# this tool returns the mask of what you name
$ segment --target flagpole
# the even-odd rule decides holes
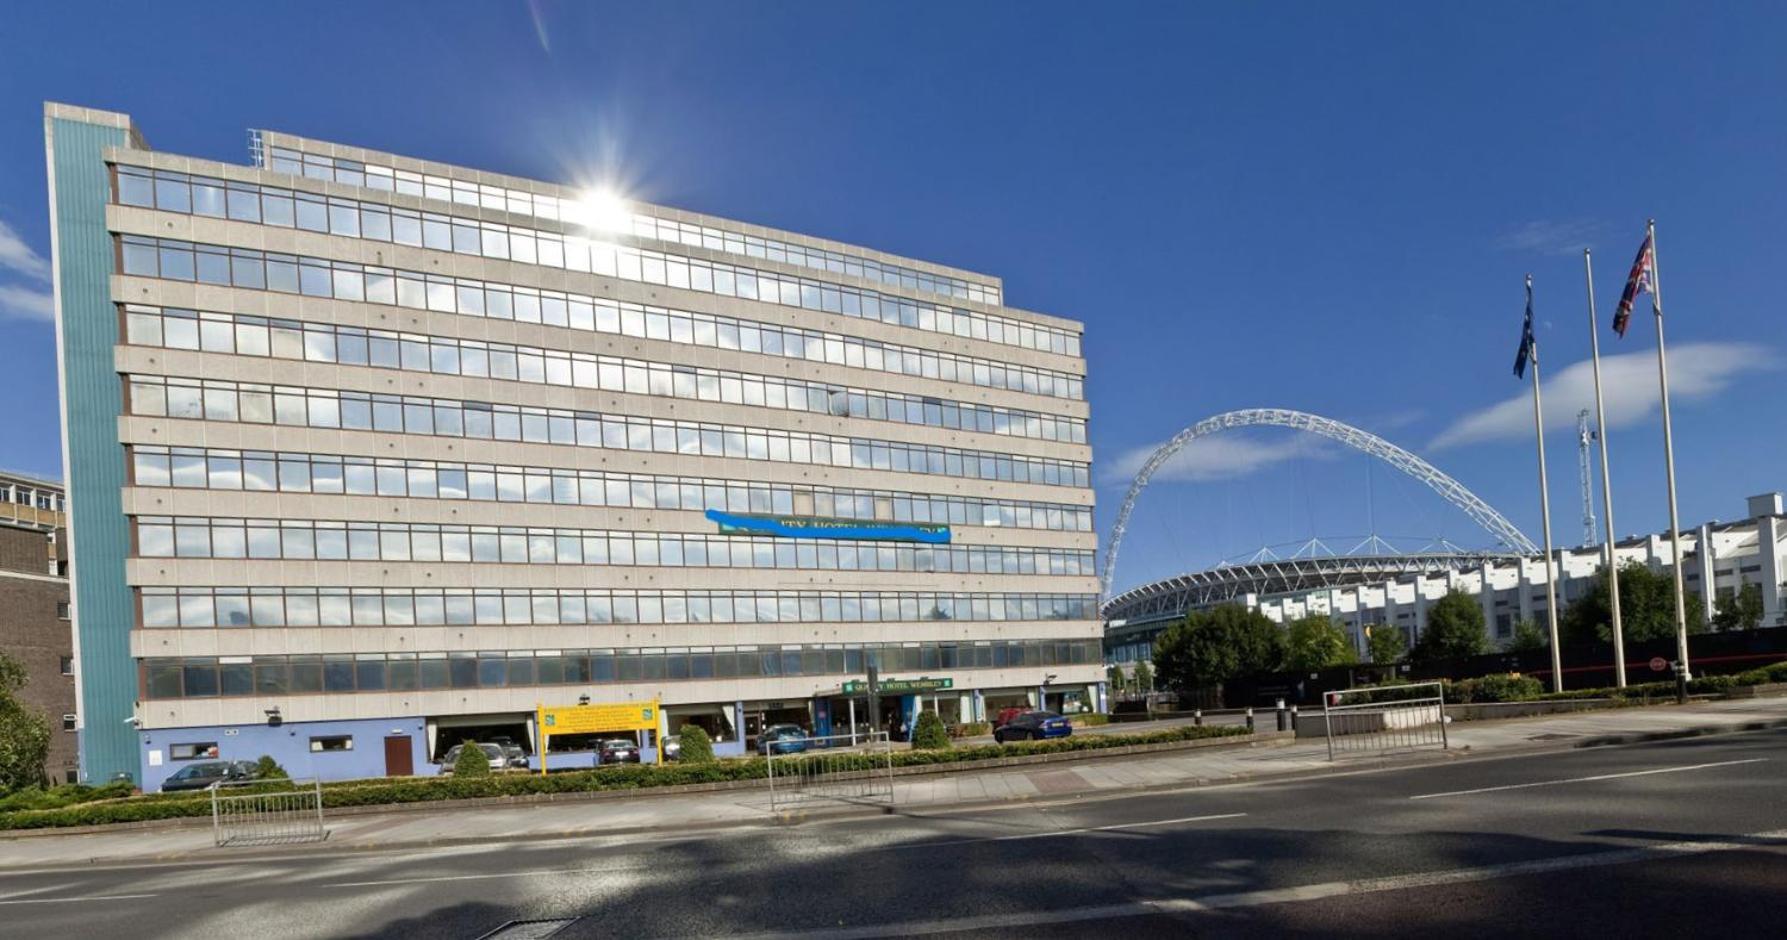
[[[1548,479],[1545,458],[1539,360],[1535,336],[1527,341],[1531,366],[1542,514],[1542,529],[1545,556],[1547,607],[1552,673],[1552,691],[1563,692],[1558,627],[1552,540],[1549,513]],[[1528,274],[1526,281],[1529,315],[1531,308],[1532,276]]]
[[[1596,413],[1607,538],[1607,558],[1611,612],[1611,633],[1614,656],[1616,687],[1625,688],[1627,681],[1618,578],[1617,531],[1614,522],[1606,425],[1604,410],[1598,339],[1598,323],[1594,296],[1591,251],[1585,247],[1583,254],[1587,288]]]
[[[1684,572],[1678,510],[1664,332],[1664,317],[1660,297],[1660,280],[1658,269],[1654,219],[1647,221],[1647,233],[1651,248],[1650,283],[1654,318],[1657,329],[1659,380],[1666,461],[1675,600],[1678,664],[1678,696],[1685,693],[1685,683],[1691,679],[1686,623]],[[1709,549],[1705,546],[1700,546],[1703,552]]]

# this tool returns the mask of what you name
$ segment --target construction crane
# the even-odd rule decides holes
[[[1596,441],[1598,432],[1590,427],[1590,410],[1584,409],[1578,413],[1579,469],[1583,516],[1583,538],[1582,547],[1592,547],[1598,544],[1596,519],[1593,507],[1593,493],[1591,477],[1591,444]]]

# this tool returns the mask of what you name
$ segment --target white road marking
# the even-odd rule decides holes
[[[1409,800],[1420,800],[1578,783],[1690,771],[1763,762],[1769,758],[1753,758],[1747,759],[1689,765],[1543,781],[1409,796]]]
[[[1384,877],[1347,882],[1332,882],[1191,898],[1152,899],[1116,904],[942,920],[905,922],[735,936],[734,940],[866,940],[870,938],[1011,929],[1043,925],[1087,922],[1129,917],[1206,912],[1470,882],[1754,848],[1760,843],[1787,841],[1787,828],[1735,837],[1740,841],[1688,841],[1471,868]]]
[[[45,904],[60,903],[79,903],[150,898],[160,896],[157,894],[129,894],[125,895],[94,896],[59,898],[39,898],[0,900],[0,905]]]
[[[337,888],[356,887],[371,887],[431,883],[581,874],[615,874],[638,870],[646,866],[632,866],[548,869],[418,877],[398,879],[331,883],[324,886]]]
[[[1206,821],[1245,817],[1247,813],[1228,813],[1092,827],[1087,827],[1053,831],[949,840],[940,842],[922,842],[884,847],[890,849],[922,848],[927,849],[948,846],[1052,838],[1100,832],[1125,830]]]

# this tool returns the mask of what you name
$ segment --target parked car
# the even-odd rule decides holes
[[[254,763],[242,761],[205,761],[185,766],[165,780],[161,787],[162,792],[171,792],[208,789],[213,786],[228,786],[245,784],[253,781],[256,775]]]
[[[501,744],[489,743],[476,743],[475,746],[483,750],[487,757],[492,771],[501,771],[511,766],[510,755]],[[442,774],[451,774],[465,744],[459,744],[450,748],[441,758]]]
[[[663,738],[661,743],[660,752],[665,762],[680,760],[681,744],[679,735],[671,735]]]
[[[757,748],[762,755],[798,753],[806,751],[812,744],[805,730],[797,724],[772,725],[759,734]]]
[[[517,744],[501,744],[507,759],[507,767],[524,769],[528,767],[528,758],[526,752]]]
[[[600,742],[598,757],[598,764],[629,763],[641,763],[641,752],[637,743],[627,739],[611,739]]]
[[[1027,711],[1002,725],[993,732],[995,740],[1002,744],[1008,741],[1044,739],[1071,736],[1072,724],[1065,718],[1053,712],[1039,711]]]
[[[1031,710],[1026,707],[1007,707],[998,712],[991,723],[995,729],[1010,723],[1014,719]]]

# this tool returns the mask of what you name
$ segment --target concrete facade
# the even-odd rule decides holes
[[[136,719],[135,769],[147,774],[150,736],[247,728],[277,707],[289,739],[314,722],[423,720],[429,748],[467,728],[495,729],[531,748],[535,705],[661,699],[672,727],[692,719],[738,748],[761,726],[786,721],[843,730],[841,685],[876,660],[885,676],[949,679],[953,695],[926,697],[951,720],[971,720],[1003,700],[1090,707],[1100,679],[1081,324],[1004,306],[998,279],[857,247],[531,181],[259,131],[250,167],[148,151],[138,137],[104,148],[112,339],[101,363],[124,389],[104,429],[128,476],[105,520],[126,535],[132,708],[105,720]],[[90,121],[128,127],[127,117],[72,110]],[[79,420],[70,441],[97,431]]]

